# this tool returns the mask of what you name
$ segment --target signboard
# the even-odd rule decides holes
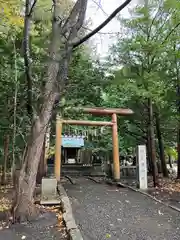
[[[65,149],[65,147],[68,148],[79,148],[84,146],[84,141],[83,137],[79,136],[71,136],[73,137],[69,136],[62,136],[62,145]]]
[[[146,151],[146,146],[144,145],[139,145],[137,151],[138,162],[137,163],[138,176],[139,188],[144,190],[147,189],[147,168]]]

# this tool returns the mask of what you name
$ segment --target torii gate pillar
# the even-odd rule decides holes
[[[61,152],[62,136],[62,121],[58,115],[56,118],[56,136],[55,153],[55,158],[54,171],[57,181],[60,181],[61,173]]]
[[[117,121],[117,117],[116,113],[113,113],[112,116],[112,124],[113,122],[112,131],[112,136],[113,152],[113,168],[114,180],[117,181],[120,179],[120,166],[119,151],[118,134]]]

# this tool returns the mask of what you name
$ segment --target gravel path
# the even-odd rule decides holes
[[[147,197],[140,194],[124,188],[118,188],[104,184],[99,184],[87,179],[76,179],[76,186],[69,183],[65,183],[64,186],[72,203],[72,206],[75,218],[85,240],[108,240],[106,239],[115,240],[180,240],[180,213],[165,207],[160,204],[155,202]]]
[[[56,214],[51,212],[48,212],[39,217],[39,219],[30,223],[12,225],[10,228],[1,230],[0,233],[0,240],[50,240],[67,240],[66,232],[62,229],[63,230],[59,229],[56,228],[57,220]]]

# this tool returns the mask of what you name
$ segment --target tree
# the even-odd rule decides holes
[[[169,1],[157,3],[157,1],[144,1],[143,3],[136,7],[132,14],[132,19],[122,19],[121,22],[124,30],[124,34],[112,48],[112,53],[108,59],[113,67],[114,63],[122,69],[113,71],[114,73],[116,84],[119,84],[128,97],[125,94],[126,103],[129,106],[134,105],[133,112],[141,112],[140,124],[144,123],[140,128],[142,133],[140,135],[144,137],[144,125],[145,123],[146,141],[148,148],[148,155],[153,167],[154,185],[158,185],[157,173],[156,146],[156,139],[153,133],[155,133],[161,146],[161,151],[159,151],[164,176],[167,176],[166,164],[164,158],[164,148],[162,145],[163,139],[159,133],[155,132],[154,126],[156,109],[161,115],[165,115],[165,109],[173,103],[168,100],[171,93],[175,100],[175,92],[173,88],[168,88],[169,82],[172,86],[173,82],[169,79],[170,67],[166,64],[170,64],[169,57],[173,55],[167,50],[172,47],[172,39],[173,35],[178,36],[178,23],[171,20],[176,17],[178,10],[172,7]],[[171,108],[167,119],[170,118],[170,114],[175,116]],[[137,125],[133,118],[132,123]],[[160,123],[163,118],[160,119]]]
[[[58,1],[54,0],[53,3],[52,29],[51,40],[48,59],[47,70],[45,77],[44,76],[45,82],[44,91],[40,93],[41,95],[41,104],[39,110],[34,114],[28,143],[24,153],[23,165],[21,169],[19,179],[16,197],[12,210],[15,221],[19,220],[26,219],[31,215],[35,215],[36,211],[33,202],[33,195],[35,187],[37,171],[39,163],[41,151],[43,146],[44,138],[46,131],[52,112],[55,103],[59,102],[63,88],[66,83],[69,64],[73,50],[85,41],[103,27],[119,12],[131,1],[127,0],[118,8],[110,16],[101,26],[97,28],[90,34],[79,40],[77,40],[79,31],[80,31],[84,21],[87,5],[87,0],[77,0],[68,17],[63,22],[59,17],[57,2]],[[25,22],[33,10],[35,4],[33,3],[28,13],[26,9]],[[26,8],[30,6],[30,2],[26,1]],[[23,30],[29,34],[29,31]]]

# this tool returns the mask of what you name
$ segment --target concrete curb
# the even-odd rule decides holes
[[[153,200],[163,205],[176,211],[180,212],[180,208],[175,207],[175,206],[165,203],[155,197],[154,197],[146,192],[139,189],[137,189],[128,185],[127,185],[123,183],[110,181],[111,180],[107,180],[106,183],[110,185],[114,185],[120,187],[127,188],[135,192],[137,192],[152,199]]]
[[[71,204],[66,192],[64,188],[61,184],[58,184],[57,188],[59,193],[62,204],[63,212],[63,218],[65,222],[66,227],[69,234],[70,240],[83,240],[83,238],[80,231],[77,226],[75,222],[74,216],[73,216]]]

